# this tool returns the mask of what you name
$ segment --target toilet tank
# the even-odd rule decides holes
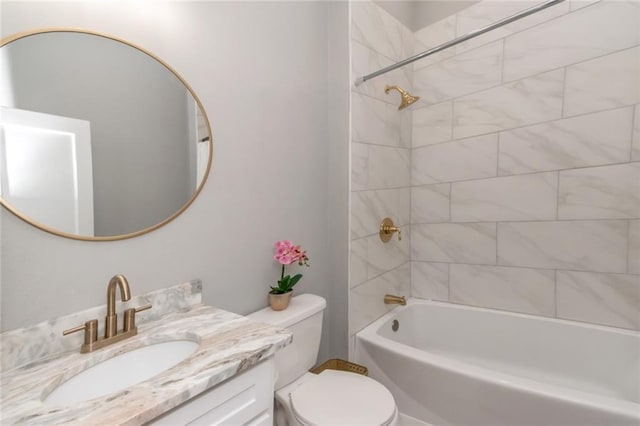
[[[292,343],[275,354],[275,359],[277,376],[275,388],[278,389],[292,382],[303,375],[316,364],[321,338],[323,314],[327,302],[320,296],[309,294],[303,294],[292,298],[289,307],[282,311],[275,311],[268,307],[248,315],[250,319],[291,330],[293,334],[293,339]]]

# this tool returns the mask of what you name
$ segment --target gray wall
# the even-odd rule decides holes
[[[97,237],[125,234],[144,229],[160,222],[178,211],[191,196],[194,190],[189,181],[188,145],[190,141],[186,109],[188,92],[178,78],[149,56],[124,44],[96,36],[73,33],[49,33],[23,38],[7,45],[16,108],[87,120],[91,122],[94,183],[94,230]]]
[[[214,161],[210,176],[197,200],[181,216],[157,231],[129,240],[96,243],[70,240],[48,234],[28,225],[6,211],[2,215],[2,328],[8,330],[103,303],[106,283],[114,273],[124,273],[128,278],[136,295],[196,278],[203,279],[205,303],[243,314],[265,307],[268,287],[275,282],[280,270],[272,258],[274,241],[287,237],[307,249],[312,261],[296,291],[319,294],[329,301],[320,358],[346,352],[344,339],[334,337],[346,331],[346,296],[346,217],[344,204],[349,181],[329,179],[329,173],[347,176],[347,165],[343,152],[348,141],[342,114],[344,99],[334,99],[339,108],[330,107],[327,94],[349,83],[326,77],[329,66],[328,27],[346,22],[346,8],[331,9],[330,3],[171,2],[140,5],[136,2],[108,4],[89,1],[81,3],[36,3],[2,2],[2,36],[40,27],[70,26],[91,29],[119,36],[152,51],[176,69],[199,95],[213,127]],[[348,63],[335,63],[333,58],[331,68],[344,68],[346,80]],[[341,130],[329,129],[329,123],[341,123]]]
[[[332,267],[329,278],[332,283],[331,299],[338,302],[334,303],[331,317],[329,318],[331,330],[331,346],[334,350],[334,356],[347,359],[348,326],[348,288],[347,284],[348,270],[348,229],[349,199],[348,191],[349,179],[349,90],[350,86],[349,67],[349,47],[347,42],[349,38],[348,2],[331,2],[328,9],[328,78],[327,83],[328,107],[331,112],[328,116],[328,132],[329,162],[327,211],[328,223],[328,244],[330,248],[330,260]]]
[[[425,0],[409,1],[387,0],[374,0],[374,2],[384,9],[412,31],[417,31],[429,25],[468,7],[480,0]]]

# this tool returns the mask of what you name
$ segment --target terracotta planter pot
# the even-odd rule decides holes
[[[269,304],[272,309],[276,311],[280,311],[286,309],[290,302],[292,295],[293,291],[289,291],[289,292],[281,294],[273,294],[269,293],[268,296],[269,300]]]

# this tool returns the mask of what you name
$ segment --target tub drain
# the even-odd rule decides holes
[[[399,321],[397,320],[393,320],[392,325],[392,329],[395,333],[398,330],[399,326]]]

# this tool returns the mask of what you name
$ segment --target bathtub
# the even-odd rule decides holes
[[[439,425],[560,425],[564,426],[603,425],[640,425],[640,333],[595,325],[416,299],[410,299],[407,306],[397,308],[358,333],[355,342],[355,362],[368,367],[370,376],[384,384],[393,394],[401,413],[430,424]],[[392,329],[395,320],[398,325],[397,332]]]

